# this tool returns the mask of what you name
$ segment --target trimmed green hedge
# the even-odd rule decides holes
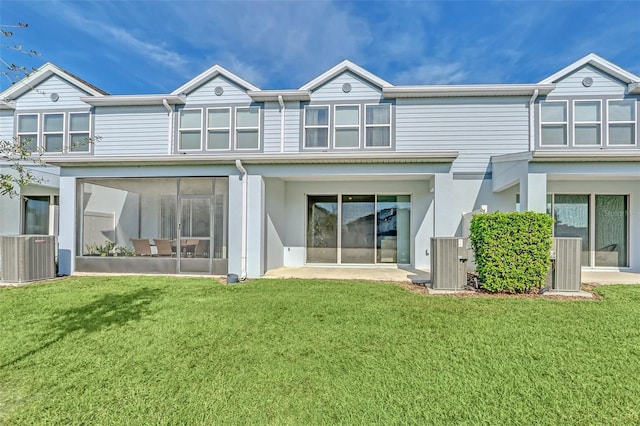
[[[504,213],[478,214],[473,217],[470,230],[470,236],[471,244],[475,254],[476,268],[479,276],[480,286],[484,289],[491,292],[527,292],[544,286],[545,278],[550,266],[550,252],[552,245],[552,233],[553,219],[544,213],[523,212]]]

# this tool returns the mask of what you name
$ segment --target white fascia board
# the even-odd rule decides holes
[[[640,81],[640,77],[629,72],[593,53],[591,53],[541,81],[540,84],[545,84],[554,83],[561,79],[567,75],[586,65],[591,65],[612,76],[626,83],[631,83]]]
[[[277,102],[280,95],[284,101],[306,101],[310,100],[310,92],[306,90],[262,90],[260,91],[248,91],[247,95],[251,97],[254,101],[259,102]]]
[[[299,88],[299,90],[307,90],[312,91],[327,82],[346,71],[349,71],[380,88],[390,87],[393,85],[386,81],[348,60],[345,60]]]
[[[79,98],[84,102],[93,106],[140,106],[163,105],[163,100],[166,100],[170,105],[185,104],[185,99],[177,95],[169,95],[155,94],[153,95],[120,95],[97,97],[85,97]]]
[[[146,156],[76,156],[63,158],[59,156],[48,158],[44,155],[43,162],[62,167],[112,165],[189,165],[212,164],[235,165],[238,159],[247,164],[380,164],[425,163],[452,163],[458,156],[458,151],[435,151],[429,152],[375,153],[362,153],[358,152],[337,154],[329,153],[272,154],[210,155],[182,155]]]
[[[551,92],[556,86],[552,84],[493,84],[483,85],[480,84],[476,85],[435,85],[413,86],[398,86],[383,88],[383,94],[385,98],[411,98],[434,97],[462,97],[485,96],[532,96],[537,89],[539,95],[545,95]]]
[[[534,151],[532,162],[635,162],[640,161],[640,152],[636,152],[628,150],[622,150],[609,149],[605,150],[563,151]]]
[[[249,91],[259,91],[260,89],[247,81],[227,70],[221,66],[216,64],[172,92],[172,94],[179,95],[183,93],[188,94],[217,75],[221,75],[231,81]]]
[[[516,161],[530,161],[533,157],[531,152],[527,151],[524,152],[505,154],[494,156],[491,157],[491,162],[496,163]]]
[[[640,94],[640,82],[633,82],[635,83],[631,83],[628,85],[628,89],[629,93],[634,94]]]
[[[0,99],[15,99],[27,92],[51,76],[56,75],[81,89],[92,96],[105,96],[105,93],[99,90],[74,77],[73,75],[49,62],[42,66],[28,76],[8,88],[0,94]]]
[[[16,107],[15,102],[6,102],[2,100],[0,100],[0,110],[15,110]]]

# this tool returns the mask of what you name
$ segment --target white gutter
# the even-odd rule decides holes
[[[169,115],[168,138],[168,155],[172,154],[172,150],[173,128],[173,110],[170,106],[166,98],[162,98],[162,103],[167,110]]]
[[[535,89],[533,94],[529,102],[529,151],[533,152],[535,149],[535,144],[534,123],[534,104],[537,97],[538,97],[539,91],[538,89]]]
[[[246,280],[247,276],[247,215],[248,193],[247,195],[248,174],[247,170],[244,168],[240,159],[236,159],[236,168],[243,174],[242,179],[242,209],[241,242],[241,271],[240,280]]]
[[[282,95],[278,95],[278,101],[280,105],[281,120],[280,139],[280,152],[282,153],[284,152],[285,136],[285,104]]]

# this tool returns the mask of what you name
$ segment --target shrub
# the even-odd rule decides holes
[[[550,250],[552,246],[552,233],[553,219],[546,214],[529,212],[515,213],[502,213],[480,214],[474,216],[471,223],[470,233],[471,245],[475,254],[476,268],[482,289],[493,292],[527,292],[544,286],[545,277],[550,266]]]

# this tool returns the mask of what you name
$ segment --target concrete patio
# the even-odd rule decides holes
[[[430,280],[429,271],[409,268],[355,267],[323,267],[307,266],[305,267],[283,267],[270,270],[265,273],[264,278],[284,278],[317,279],[362,280],[404,282],[408,282],[417,280],[424,281]],[[582,283],[597,284],[640,284],[640,273],[613,271],[588,271],[582,271]]]

